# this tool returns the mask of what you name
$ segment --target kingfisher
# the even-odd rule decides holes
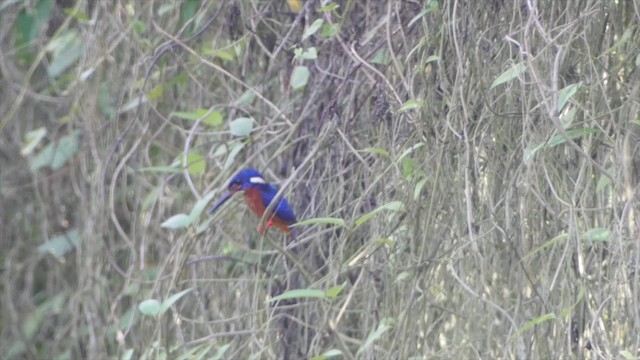
[[[209,209],[209,214],[213,214],[232,196],[238,192],[244,192],[244,198],[250,209],[261,219],[267,208],[274,199],[279,190],[275,186],[266,182],[260,172],[253,168],[249,168],[240,171],[231,179],[227,187],[227,192]],[[266,230],[274,226],[287,234],[295,241],[296,239],[296,231],[291,226],[297,222],[296,217],[290,205],[284,197],[280,197],[272,209],[265,223]],[[263,236],[264,232],[259,225],[258,230]]]

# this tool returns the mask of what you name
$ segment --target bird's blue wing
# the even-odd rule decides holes
[[[278,202],[273,208],[273,211],[275,215],[285,222],[293,224],[297,221],[296,217],[291,207],[285,198],[281,197]],[[266,184],[261,191],[262,195],[263,202],[267,208],[275,197],[278,191],[273,185]]]

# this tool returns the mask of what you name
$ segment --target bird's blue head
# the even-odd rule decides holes
[[[232,192],[242,191],[253,186],[257,186],[266,184],[266,183],[261,173],[255,169],[250,168],[239,171],[231,180],[228,185],[228,191],[234,193]]]
[[[267,184],[260,172],[252,168],[248,168],[237,172],[229,182],[226,193],[213,205],[209,211],[211,215],[234,194],[239,191],[243,191],[254,186],[268,185]]]

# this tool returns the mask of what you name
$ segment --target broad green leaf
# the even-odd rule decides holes
[[[57,257],[62,257],[75,248],[77,248],[80,243],[80,233],[77,229],[73,229],[63,234],[58,235],[50,239],[39,245],[37,249],[40,254],[49,253]]]
[[[611,234],[609,230],[607,228],[603,228],[599,227],[600,228],[594,228],[590,229],[581,236],[583,240],[599,242],[609,241],[610,239]]]
[[[187,164],[183,164],[183,166],[186,165],[188,170],[189,174],[193,176],[198,176],[204,173],[206,168],[206,162],[203,155],[197,150],[191,150],[187,155]]]
[[[391,326],[386,323],[390,321],[386,321],[383,319],[377,328],[377,329],[370,333],[362,346],[358,349],[357,354],[361,354],[365,350],[368,348],[376,341],[386,332],[392,328]]]
[[[63,73],[74,63],[78,60],[84,51],[84,44],[78,34],[78,31],[74,29],[69,29],[64,31],[47,45],[47,51],[51,53],[51,61],[48,63],[47,70],[48,75],[53,78],[57,77]]]
[[[337,349],[331,349],[322,354],[311,358],[311,360],[326,360],[331,358],[334,357],[342,355],[342,351]]]
[[[139,311],[143,314],[149,316],[155,316],[159,315],[160,311],[161,305],[159,301],[154,299],[149,299],[140,303],[138,307]]]
[[[358,151],[374,154],[377,154],[382,155],[387,157],[389,156],[389,152],[387,150],[380,148],[366,148]]]
[[[425,64],[432,62],[436,62],[440,60],[439,56],[435,55],[431,55],[426,59]]]
[[[30,164],[30,168],[33,173],[45,167],[50,166],[52,170],[56,171],[63,167],[70,158],[77,152],[79,145],[79,131],[76,130],[70,134],[62,137],[58,140],[51,143],[39,152],[32,160]]]
[[[245,146],[244,142],[235,142],[237,143],[232,143],[230,146],[231,150],[230,150],[227,158],[223,167],[224,170],[229,169],[234,162],[237,155],[244,147]]]
[[[255,97],[255,94],[253,90],[249,89],[248,89],[232,104],[235,106],[240,106],[247,105],[251,103]]]
[[[324,291],[315,289],[296,289],[288,291],[281,294],[270,299],[268,303],[271,303],[283,300],[296,299],[312,298],[313,299],[325,299],[326,295]]]
[[[404,157],[401,162],[402,166],[403,177],[408,180],[413,176],[415,168],[415,161],[413,158],[409,157]]]
[[[528,146],[524,151],[523,157],[526,163],[532,160],[534,155],[541,149],[546,147],[548,148],[553,147],[564,143],[568,140],[561,134],[555,134],[548,142],[544,142],[536,145]],[[569,138],[573,139],[581,137],[600,132],[600,130],[596,128],[580,128],[576,129],[567,130],[566,132]]]
[[[339,285],[329,288],[325,293],[327,298],[332,299],[332,298],[336,298],[342,291],[345,287],[345,284],[341,284],[343,285]]]
[[[304,32],[302,38],[303,41],[310,36],[314,34],[321,28],[324,23],[324,19],[316,19],[311,25],[307,27]]]
[[[411,99],[407,101],[398,109],[398,112],[405,112],[409,110],[419,109],[420,108],[424,105],[424,101],[420,99]]]
[[[400,161],[405,157],[410,154],[417,149],[424,146],[425,144],[422,142],[418,142],[407,149],[399,156],[397,161]]]
[[[172,305],[185,295],[192,291],[193,289],[194,288],[189,288],[187,289],[182,291],[171,296],[164,301],[162,303],[159,310],[161,315],[162,314],[168,310]]]
[[[364,215],[355,220],[355,226],[358,227],[362,225],[374,217],[385,211],[400,212],[405,210],[404,205],[401,201],[393,201],[384,205],[383,205],[367,214]]]
[[[323,24],[321,32],[321,36],[326,38],[330,38],[336,35],[340,30],[340,25],[338,24]]]
[[[222,113],[215,111],[210,111],[209,109],[199,108],[192,112],[173,112],[169,115],[171,116],[186,120],[195,121],[205,117],[201,122],[212,127],[218,127],[223,124]]]
[[[596,188],[596,192],[601,192],[606,188],[611,185],[611,179],[605,175],[601,175],[598,181]],[[608,170],[610,173],[614,171],[614,167],[610,167]]]
[[[178,214],[171,217],[161,224],[161,227],[171,229],[176,229],[188,227],[190,225],[194,222],[194,219],[188,215],[184,214]]]
[[[568,235],[563,233],[549,240],[540,246],[534,249],[522,258],[523,261],[528,258],[541,251],[560,242],[564,241],[568,239]]]
[[[147,100],[154,100],[159,98],[163,96],[164,90],[164,84],[159,84],[147,93],[146,96]]]
[[[305,66],[296,66],[293,70],[291,75],[290,82],[290,86],[295,90],[305,87],[307,85],[310,75],[309,69]]]
[[[292,226],[296,227],[301,226],[321,224],[322,225],[327,224],[339,226],[345,226],[345,221],[340,218],[325,217],[321,218],[313,218],[298,222],[293,225]]]
[[[245,117],[241,117],[233,120],[229,123],[230,133],[235,136],[244,137],[248,137],[253,129],[253,119]]]
[[[575,116],[577,112],[577,108],[576,107],[572,107],[567,111],[565,111],[560,114],[560,120],[564,129],[566,129],[570,128],[573,123],[575,119]]]
[[[636,360],[640,359],[639,357],[633,355],[633,354],[626,350],[622,350],[618,353],[626,360]]]
[[[318,12],[323,13],[330,12],[339,8],[339,5],[333,2],[331,2],[326,5],[322,7],[317,10]]]
[[[543,315],[532,320],[526,323],[521,327],[517,330],[517,333],[513,336],[517,336],[541,323],[552,320],[556,319],[556,318],[555,314],[551,313],[550,313]]]
[[[370,61],[372,63],[378,64],[386,66],[390,63],[391,60],[389,50],[383,47],[378,50],[373,56]]]
[[[419,181],[416,184],[414,191],[414,200],[418,200],[422,193],[422,191],[427,181],[427,178],[424,178]]]
[[[499,76],[499,77],[494,80],[490,88],[492,89],[501,84],[508,82],[522,74],[526,70],[526,66],[524,62],[522,62],[513,65]]]
[[[410,277],[411,273],[406,271],[402,271],[404,272],[399,273],[394,281],[394,283],[397,283],[402,282],[406,280]]]
[[[27,132],[24,137],[24,141],[23,146],[20,152],[22,156],[30,155],[35,149],[46,135],[47,131],[45,127],[41,127],[37,129]]]
[[[133,30],[140,35],[142,35],[146,30],[146,25],[145,23],[141,21],[136,19],[137,20],[133,20],[131,25]]]
[[[311,47],[307,49],[298,48],[294,49],[295,59],[302,60],[312,60],[317,58],[317,50],[315,47]]]
[[[571,84],[559,91],[558,98],[558,105],[557,110],[558,112],[562,111],[567,103],[573,96],[577,91],[579,87],[579,84]]]
[[[426,7],[419,13],[413,18],[410,21],[407,26],[410,27],[417,21],[419,20],[425,15],[432,12],[435,12],[439,11],[438,1],[429,1],[428,6]]]

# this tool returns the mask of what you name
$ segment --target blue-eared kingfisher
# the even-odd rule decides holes
[[[209,211],[210,215],[214,213],[233,195],[238,192],[244,192],[244,198],[250,209],[261,219],[267,208],[274,199],[279,190],[274,185],[267,183],[259,171],[253,168],[249,168],[240,171],[232,177],[227,187],[227,192],[213,205]],[[273,207],[270,214],[265,223],[266,230],[271,227],[276,227],[282,231],[290,235],[295,242],[296,238],[296,230],[290,226],[297,222],[297,220],[292,208],[284,197],[281,197]],[[258,228],[258,231],[263,234],[262,228]]]

